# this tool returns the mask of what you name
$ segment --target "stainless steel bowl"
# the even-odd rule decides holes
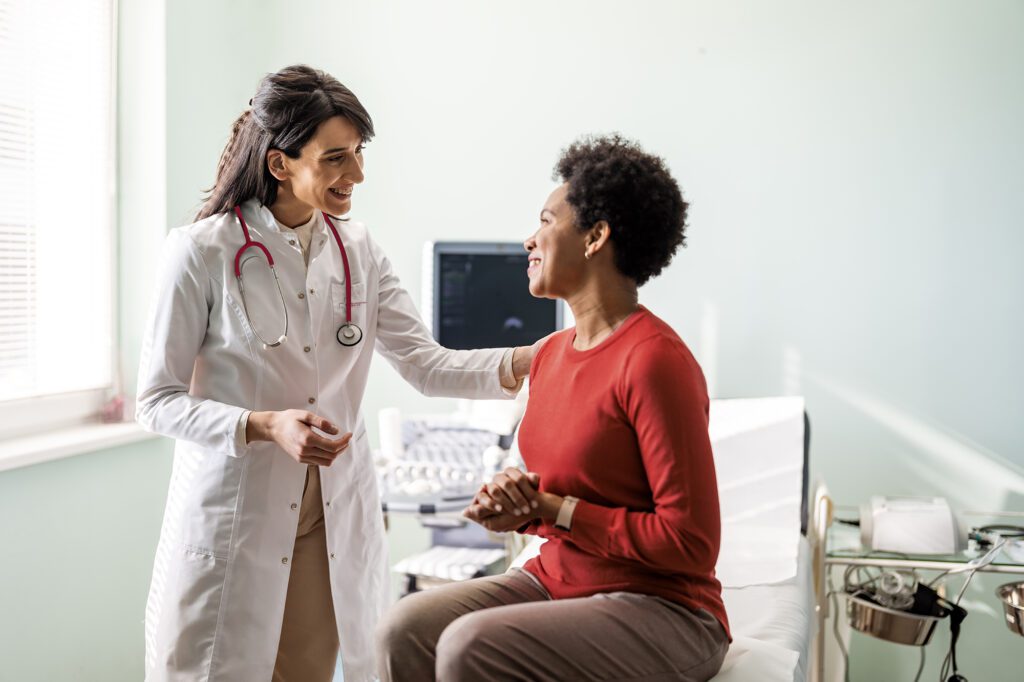
[[[1024,636],[1024,582],[1005,584],[997,588],[996,594],[1003,604],[1005,619],[1009,629],[1019,635]]]
[[[915,646],[924,646],[929,642],[936,625],[941,619],[940,617],[915,614],[884,607],[857,596],[847,594],[847,614],[851,628],[889,642]]]

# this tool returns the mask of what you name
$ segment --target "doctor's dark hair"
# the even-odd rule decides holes
[[[299,157],[303,146],[312,138],[321,123],[335,116],[342,116],[354,125],[366,143],[374,136],[374,130],[370,116],[354,94],[331,75],[304,65],[294,65],[262,78],[255,96],[250,102],[251,108],[238,117],[232,126],[231,135],[218,163],[215,183],[196,217],[196,221],[229,210],[252,197],[269,207],[276,199],[279,181],[269,172],[266,159],[268,151],[276,148],[291,158]]]
[[[574,210],[578,230],[585,232],[604,219],[610,227],[610,240],[614,246],[615,264],[618,270],[641,285],[660,273],[671,261],[679,246],[684,246],[688,204],[683,198],[679,187],[661,158],[644,152],[638,143],[616,135],[582,137],[564,150],[556,164],[553,178],[568,184],[567,201]]]

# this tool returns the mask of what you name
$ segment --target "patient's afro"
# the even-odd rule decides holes
[[[684,244],[688,203],[683,199],[680,189],[661,158],[644,152],[636,142],[615,135],[579,139],[564,150],[555,167],[554,178],[568,184],[567,200],[574,209],[578,228],[584,232],[603,219],[611,228],[610,238],[615,248],[615,263],[619,271],[642,285],[668,265],[679,246]]]

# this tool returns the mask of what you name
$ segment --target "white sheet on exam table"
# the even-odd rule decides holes
[[[711,402],[709,426],[718,483],[722,524],[722,537],[717,572],[722,585],[728,587],[781,582],[797,575],[797,549],[800,536],[804,448],[804,400],[799,397],[716,400]]]
[[[720,672],[714,682],[802,682],[806,679],[814,619],[811,554],[807,540],[801,537],[798,544],[797,575],[790,579],[778,583],[723,589],[723,597],[734,640]]]

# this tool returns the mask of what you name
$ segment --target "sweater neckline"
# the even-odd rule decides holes
[[[575,362],[587,360],[598,354],[607,348],[614,346],[625,334],[631,327],[650,313],[643,305],[638,304],[637,309],[631,313],[622,324],[598,344],[592,348],[584,350],[576,350],[573,345],[576,335],[574,326],[571,334],[567,334],[568,340],[565,348],[564,359]]]

